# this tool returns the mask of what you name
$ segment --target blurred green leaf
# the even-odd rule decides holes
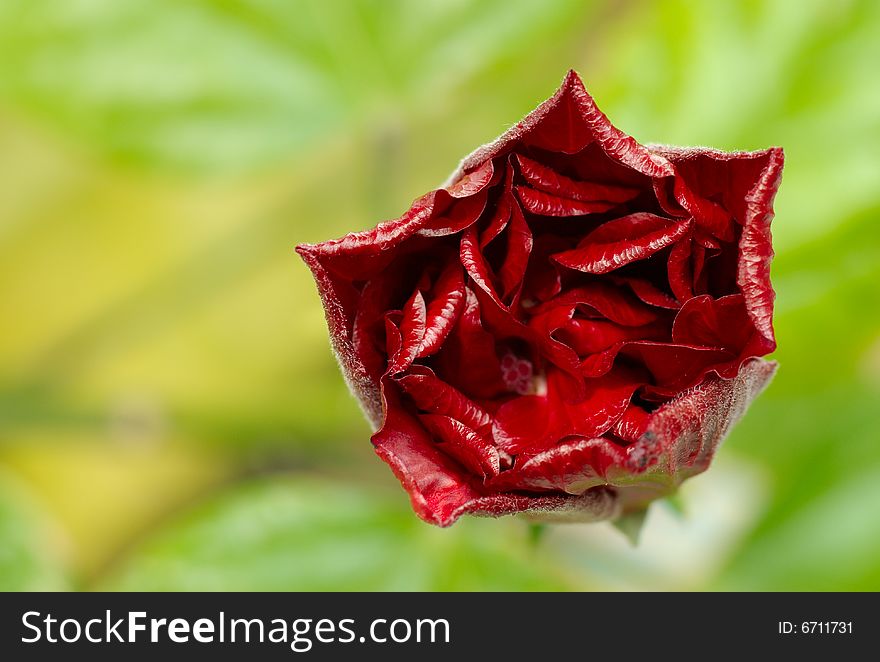
[[[232,467],[220,453],[204,454],[191,444],[158,439],[146,419],[130,418],[113,422],[102,438],[93,433],[78,436],[69,430],[66,436],[30,430],[31,436],[0,442],[0,475],[15,476],[18,484],[26,487],[18,490],[19,498],[12,503],[28,507],[29,520],[20,519],[16,522],[30,538],[41,534],[38,551],[28,550],[35,560],[56,558],[62,541],[64,565],[78,585],[99,573],[119,555],[126,553],[132,541],[184,506],[227,483],[238,467]],[[50,513],[54,527],[50,529],[45,523]],[[63,539],[50,533],[63,532]],[[39,509],[33,502],[39,497]]]
[[[795,515],[756,541],[742,556],[720,584],[723,590],[822,591],[880,591],[880,567],[877,562],[880,551],[880,528],[876,523],[876,509],[880,499],[880,465],[864,470],[856,470],[836,488],[803,503]]]
[[[29,497],[23,486],[5,471],[0,471],[0,546],[0,592],[23,591],[50,591],[65,590],[67,584],[60,560],[59,540],[53,535],[45,515]]]
[[[175,165],[226,167],[257,162],[284,154],[334,125],[344,111],[320,70],[298,53],[256,36],[214,4],[143,0],[128,2],[24,2],[4,2],[0,14],[0,70],[3,74],[2,94],[66,129],[121,156],[137,160],[160,160]]]
[[[559,590],[579,587],[575,577],[567,577],[553,562],[526,549],[527,526],[520,521],[463,520],[451,529],[442,530],[423,523],[413,515],[402,492],[389,501],[370,492],[331,482],[292,478],[263,480],[239,487],[196,509],[152,538],[98,588],[127,590]]]
[[[528,35],[563,24],[585,6],[572,0],[548,4],[506,0],[457,3],[432,3],[306,0],[302,2],[222,0],[181,3],[170,0],[104,0],[60,3],[43,0],[7,0],[0,5],[0,95],[71,133],[126,160],[195,169],[240,171],[287,156],[342,127],[414,102],[421,107],[504,55],[516,52]]]

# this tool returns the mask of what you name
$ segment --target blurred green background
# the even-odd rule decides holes
[[[880,2],[691,2],[359,1],[0,0],[0,589],[33,589],[880,589]],[[787,163],[774,225],[779,375],[726,443],[711,471],[687,484],[676,507],[657,503],[636,549],[608,524],[550,528],[536,546],[522,521],[468,519],[445,531],[418,522],[391,472],[371,453],[368,428],[337,372],[310,274],[291,251],[295,243],[327,239],[400,214],[413,198],[441,182],[464,154],[503,131],[554,91],[569,66],[578,69],[601,107],[619,127],[643,141],[749,149],[784,145]]]

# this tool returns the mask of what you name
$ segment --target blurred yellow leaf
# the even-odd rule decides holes
[[[230,467],[215,455],[200,454],[178,443],[154,444],[142,439],[124,440],[124,435],[113,443],[89,435],[84,438],[71,434],[64,438],[48,438],[35,434],[0,447],[0,466],[15,473],[30,490],[40,495],[41,502],[66,536],[70,567],[81,577],[87,577],[99,570],[145,531],[186,503],[220,484],[230,473]]]

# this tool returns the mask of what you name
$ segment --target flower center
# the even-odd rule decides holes
[[[524,395],[533,391],[534,377],[534,372],[532,363],[528,360],[519,357],[509,350],[503,356],[500,363],[501,368],[502,378],[508,390]]]

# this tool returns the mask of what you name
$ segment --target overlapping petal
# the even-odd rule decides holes
[[[520,154],[516,156],[521,172],[527,183],[536,189],[561,198],[590,203],[601,202],[616,204],[631,200],[639,194],[639,190],[631,187],[575,180]]]
[[[635,261],[647,258],[667,247],[674,244],[687,234],[690,229],[690,221],[674,221],[646,212],[637,212],[609,222],[601,226],[585,237],[576,249],[556,254],[552,258],[563,266],[588,273],[603,274],[620,268]]]

